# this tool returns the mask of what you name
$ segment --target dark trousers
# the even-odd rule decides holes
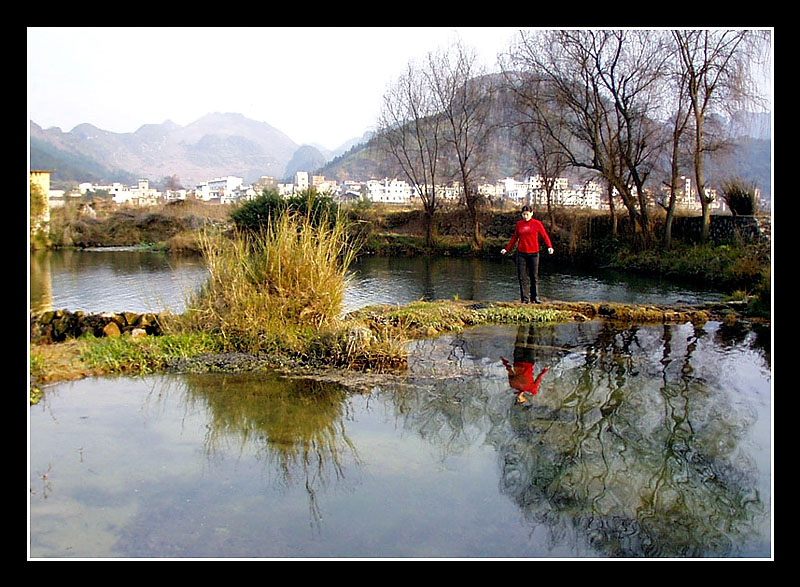
[[[523,253],[518,251],[516,255],[517,276],[519,281],[521,302],[526,303],[538,299],[538,275],[539,257],[538,253]],[[530,290],[528,286],[528,280],[530,280]],[[529,291],[532,296],[529,295]]]

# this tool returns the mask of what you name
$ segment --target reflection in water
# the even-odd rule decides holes
[[[706,390],[692,375],[692,354],[702,334],[691,332],[678,354],[671,351],[672,327],[663,328],[660,382],[653,365],[640,359],[654,347],[643,348],[636,328],[617,333],[606,324],[573,370],[561,372],[554,410],[568,413],[572,417],[564,418],[516,413],[512,419],[512,434],[502,446],[504,491],[518,503],[531,522],[547,524],[553,541],[564,540],[568,533],[583,535],[593,548],[612,556],[732,556],[764,507],[755,484],[756,466],[745,461],[729,462],[719,447],[743,435],[750,414],[737,415],[725,399]]]
[[[515,347],[515,362],[551,364],[548,389],[523,405],[516,402],[510,407],[494,400],[487,387],[494,365],[487,363],[485,349],[474,348],[493,343],[449,337],[425,344],[429,369],[419,370],[428,387],[411,398],[406,394],[396,400],[407,425],[446,451],[459,450],[473,442],[475,427],[482,423],[487,442],[495,446],[500,458],[501,491],[519,507],[532,529],[546,529],[551,550],[570,543],[576,553],[586,549],[604,556],[641,557],[763,556],[769,549],[769,489],[758,469],[768,469],[768,454],[752,455],[749,435],[757,417],[751,403],[769,390],[740,387],[720,376],[722,364],[736,373],[739,348],[729,355],[715,348],[706,331],[690,325],[619,329],[607,323],[547,327],[519,326]],[[465,364],[469,355],[474,377],[456,379],[449,373],[435,376],[442,363],[451,363],[458,348],[459,371],[466,374]],[[511,369],[512,388],[520,381],[516,369]],[[531,385],[529,365],[523,366],[527,385]],[[501,359],[502,368],[509,374],[508,361]]]
[[[344,426],[348,404],[348,391],[341,386],[308,380],[286,380],[275,377],[256,378],[236,376],[187,375],[185,379],[188,401],[203,401],[209,414],[208,431],[204,444],[209,455],[230,449],[230,444],[241,445],[248,444],[256,446],[256,454],[263,457],[277,475],[277,483],[288,487],[298,482],[303,485],[308,495],[310,516],[313,524],[318,524],[321,516],[316,498],[317,492],[331,480],[343,478],[342,453],[346,452],[357,462],[356,448],[348,438]]]
[[[513,355],[513,366],[505,357],[500,358],[508,374],[509,384],[514,391],[517,403],[523,403],[527,401],[526,394],[533,396],[537,395],[543,376],[549,371],[550,365],[545,366],[538,375],[534,376],[534,369],[536,361],[534,340],[533,339],[535,327],[533,324],[526,324],[519,327]]]
[[[56,386],[31,413],[31,555],[35,556],[291,556],[770,557],[770,482],[769,361],[756,335],[731,333],[718,323],[618,328],[607,322],[549,325],[491,326],[411,344],[408,377],[388,380],[363,396],[333,384],[252,375],[190,374],[156,381],[144,411],[129,390],[116,396],[90,390],[109,385],[98,379],[74,383],[61,404]],[[513,399],[520,377],[539,391],[521,403]],[[177,397],[182,408],[162,422],[155,418],[158,405],[167,413]],[[101,446],[110,453],[105,463],[98,462]],[[69,454],[70,447],[81,447],[80,460]],[[86,536],[88,526],[104,537]]]

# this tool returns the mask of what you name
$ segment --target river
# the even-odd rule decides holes
[[[166,309],[180,313],[185,307],[186,299],[208,276],[203,260],[195,256],[174,256],[142,249],[120,247],[82,250],[63,250],[31,254],[30,304],[32,310],[59,309],[97,313],[110,311],[155,312]],[[361,257],[351,266],[350,281],[343,304],[343,312],[374,304],[402,304],[417,300],[460,299],[487,301],[512,301],[519,298],[514,262],[508,258],[488,259],[425,257]],[[540,293],[543,298],[567,301],[601,301],[631,303],[661,303],[718,301],[723,297],[719,291],[697,285],[687,286],[660,279],[644,278],[618,271],[566,271],[552,258],[544,257],[540,265]]]
[[[620,327],[596,321],[545,326],[486,326],[410,344],[408,373],[371,383],[366,391],[314,380],[250,374],[166,374],[137,377],[98,377],[50,386],[29,413],[29,557],[34,559],[341,558],[510,558],[769,558],[772,554],[772,451],[771,348],[769,332],[743,330],[718,323]],[[179,308],[185,285],[203,278],[201,264],[168,260],[166,271],[130,260],[141,251],[85,251],[50,265],[49,301],[55,307],[99,311],[152,302],[149,290]],[[459,259],[366,259],[355,266],[347,301],[349,308],[424,298],[514,299],[513,264]],[[604,275],[559,274],[543,267],[543,297],[557,299],[615,298],[704,299],[720,294]],[[536,394],[518,402],[519,381],[536,386]],[[132,274],[134,286],[98,286],[110,279],[122,284]],[[127,259],[121,269],[107,254]]]

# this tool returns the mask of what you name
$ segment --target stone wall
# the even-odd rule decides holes
[[[30,320],[30,335],[31,342],[40,343],[61,342],[69,338],[76,338],[88,333],[98,337],[107,336],[113,337],[126,335],[131,336],[160,335],[162,331],[159,315],[150,313],[141,314],[128,312],[93,314],[87,314],[81,311],[71,312],[67,310],[55,310],[31,315]]]
[[[710,219],[709,240],[715,244],[736,244],[740,243],[769,244],[771,239],[771,216],[742,216],[712,215]],[[585,239],[602,238],[610,234],[611,224],[608,214],[580,215],[573,214],[559,210],[556,215],[556,222],[560,229],[550,237],[567,238],[573,232],[572,238]],[[491,214],[485,213],[481,214],[481,226],[482,234],[485,238],[510,239],[514,226],[519,217],[519,212],[496,212]],[[437,218],[438,222],[439,234],[443,236],[469,236],[471,229],[468,215],[465,210],[442,215]],[[701,242],[702,216],[687,216],[674,218],[672,232],[674,238],[692,242]],[[622,235],[630,231],[630,219],[623,213],[619,218],[619,230]],[[657,216],[654,220],[653,228],[656,234],[660,234],[663,229],[663,218]],[[547,224],[548,220],[546,214],[541,211],[535,216]]]
[[[709,239],[712,243],[719,244],[747,243],[762,244],[769,244],[771,239],[771,216],[735,216],[710,215]],[[674,220],[673,229],[673,236],[696,242],[701,241],[702,217],[694,216],[690,217],[679,217]]]

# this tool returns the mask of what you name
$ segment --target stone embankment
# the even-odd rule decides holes
[[[116,312],[109,312],[98,314],[87,314],[81,311],[55,310],[30,315],[30,342],[41,343],[62,342],[70,338],[77,338],[85,334],[91,334],[97,337],[116,337],[124,335],[135,337],[149,335],[158,335],[162,334],[161,315],[150,313]]]
[[[742,302],[725,302],[694,305],[641,305],[635,304],[546,301],[538,308],[557,310],[572,316],[572,320],[581,321],[597,319],[631,323],[682,323],[689,322],[700,325],[710,320],[720,321],[728,325],[752,321],[746,315],[746,304]],[[158,314],[123,312],[95,314],[87,314],[81,311],[56,310],[30,315],[30,339],[32,343],[43,344],[65,341],[88,333],[98,337],[106,337],[160,335],[163,331],[162,327],[164,316]],[[481,308],[499,306],[506,307],[520,305],[514,302],[498,302],[491,304],[478,304]],[[381,307],[374,307],[375,312],[381,313]]]

